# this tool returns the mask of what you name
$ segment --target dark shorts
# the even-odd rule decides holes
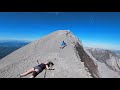
[[[34,66],[36,67],[32,67],[35,69],[33,70],[38,69],[38,72],[34,71],[33,74],[34,78],[35,77],[40,73],[43,71],[39,66]]]
[[[40,70],[42,69],[38,66],[32,67],[35,69],[33,70],[37,69]]]
[[[35,77],[39,74],[38,72],[34,71],[32,75]]]

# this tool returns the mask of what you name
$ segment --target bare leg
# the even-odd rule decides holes
[[[62,46],[60,48],[62,49],[66,46]]]
[[[60,49],[63,49],[63,46],[61,46]]]
[[[33,75],[31,76],[30,77],[30,78],[34,78],[37,77]],[[37,69],[33,70],[36,71],[38,74],[39,70]]]
[[[22,76],[20,77],[25,76],[33,72],[34,70],[34,68],[29,69],[27,72],[26,72],[20,75]]]
[[[64,48],[66,46],[61,47]]]

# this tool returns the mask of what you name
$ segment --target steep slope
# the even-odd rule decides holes
[[[19,74],[24,72],[30,68],[37,65],[37,60],[40,62],[53,61],[55,65],[54,66],[55,70],[52,71],[48,70],[47,70],[46,74],[46,78],[85,78],[100,77],[99,73],[97,69],[97,66],[92,58],[87,53],[84,49],[81,43],[73,34],[73,33],[67,30],[58,30],[60,31],[56,31],[50,34],[23,47],[10,54],[4,58],[0,60],[0,78],[19,78]],[[59,48],[63,39],[67,44],[67,46],[63,49],[61,49]],[[37,76],[37,78],[43,78],[44,76],[45,71],[42,72],[42,73]],[[85,57],[87,56],[87,58],[83,58],[82,54],[79,53],[83,53]],[[28,76],[25,77],[29,77],[29,74]]]
[[[119,73],[120,75],[120,59],[118,55],[114,52],[109,50],[100,49],[94,48],[87,48],[88,51],[92,54],[95,59],[96,57],[96,60],[100,61],[98,62],[97,63],[99,67],[98,70],[100,68],[100,70],[99,71],[102,73],[100,74],[104,73],[103,76],[104,77],[120,77]]]

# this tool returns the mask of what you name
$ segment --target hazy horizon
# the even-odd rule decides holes
[[[99,48],[113,49],[120,50],[120,42],[119,38],[120,34],[120,12],[0,12],[0,40],[23,40],[32,41],[37,40],[46,35],[57,30],[69,30],[75,34],[82,42],[84,46]]]

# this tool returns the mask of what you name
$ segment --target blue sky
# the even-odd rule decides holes
[[[33,41],[38,39],[45,35],[46,35],[56,30],[59,30],[64,29],[62,30],[68,29],[72,31],[83,43],[84,46],[88,46],[93,47],[111,49],[119,49],[120,51],[120,12],[0,12],[0,40],[12,39],[21,40],[29,40]]]

